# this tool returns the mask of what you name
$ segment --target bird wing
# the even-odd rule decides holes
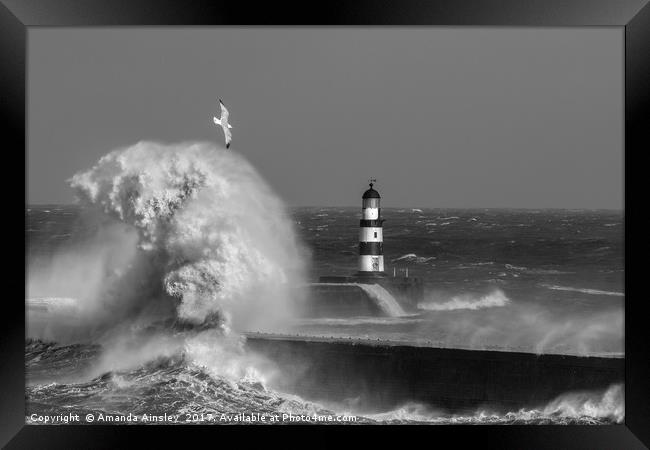
[[[220,101],[221,113],[221,121],[225,123],[228,123],[229,113],[227,109],[224,104]]]
[[[230,130],[227,125],[222,124],[222,128],[224,132],[224,135],[226,144],[226,148],[229,148],[231,140],[232,140],[232,134]]]

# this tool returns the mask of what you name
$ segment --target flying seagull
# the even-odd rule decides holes
[[[221,99],[219,99],[221,110],[221,115],[219,119],[217,117],[213,117],[214,124],[221,126],[223,130],[226,144],[226,148],[229,148],[232,138],[232,134],[230,130],[232,127],[228,122],[229,113]]]

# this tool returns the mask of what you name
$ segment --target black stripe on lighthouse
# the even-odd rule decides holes
[[[359,255],[374,255],[378,256],[383,254],[383,242],[359,242]]]
[[[360,227],[382,227],[382,223],[386,220],[385,219],[371,220],[361,219],[360,222]]]

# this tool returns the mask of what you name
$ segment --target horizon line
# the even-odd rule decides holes
[[[441,207],[403,205],[405,206],[382,206],[382,209],[425,209],[429,210],[436,209],[463,210],[554,210],[576,210],[609,211],[625,212],[625,207],[616,208],[608,207],[543,207],[499,206],[490,206],[486,207],[482,206],[439,206]],[[361,205],[286,205],[287,208],[346,208],[359,208]],[[81,207],[81,205],[74,203],[26,203],[26,209],[33,208],[57,206],[70,207]]]

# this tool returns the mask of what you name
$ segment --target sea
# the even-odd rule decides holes
[[[311,283],[326,275],[348,275],[356,271],[360,206],[290,208],[241,152],[232,152],[208,142],[167,143],[142,141],[104,154],[92,167],[75,173],[66,181],[75,198],[73,205],[28,205],[26,209],[26,422],[30,424],[140,424],[347,423],[508,424],[619,423],[625,419],[622,383],[590,391],[561,393],[546,404],[531,404],[516,410],[495,413],[490,403],[459,414],[413,400],[379,411],[357,401],[303,398],[292,391],[301,381],[297,363],[279,365],[246,346],[251,333],[267,333],[304,338],[401,343],[406,345],[556,354],[624,357],[623,211],[383,208],[385,269],[388,276],[418,277],[424,284],[424,297],[406,309],[379,286],[363,286],[381,314],[314,317],[300,313]],[[349,197],[360,199],[364,186]]]
[[[323,404],[275,389],[271,377],[242,350],[246,332],[277,332],[282,334],[396,341],[440,347],[521,351],[542,354],[624,356],[624,212],[611,210],[382,208],[386,275],[417,277],[424,281],[425,295],[415,308],[402,315],[303,318],[291,317],[265,324],[263,311],[253,320],[237,321],[238,308],[220,316],[215,327],[185,326],[178,321],[128,322],[123,315],[102,314],[102,321],[77,334],[69,332],[89,317],[77,303],[109,291],[96,280],[110,277],[125,278],[124,272],[136,270],[132,262],[121,261],[122,247],[134,246],[143,237],[131,237],[128,230],[107,228],[106,221],[88,218],[92,200],[73,205],[29,205],[26,210],[26,232],[28,331],[26,338],[26,423],[31,424],[91,423],[83,418],[92,415],[94,423],[136,424],[185,423],[273,423],[273,418],[308,422],[332,415],[346,418],[343,423],[370,424],[606,424],[624,421],[623,385],[614,385],[603,391],[565,393],[546,405],[536,405],[499,415],[480,409],[471,414],[447,414],[427,405],[411,402],[389,411],[352,411],[345,405]],[[287,207],[285,220],[290,224],[302,266],[299,283],[315,282],[322,275],[348,275],[357,271],[359,207]],[[159,270],[139,271],[135,281],[129,280],[129,293],[141,284],[183,287],[182,304],[197,307],[201,290],[181,277],[169,281],[167,270],[177,258],[177,233],[163,241],[149,239],[146,243],[162,248],[166,278],[157,278]],[[231,225],[239,217],[235,212],[209,233],[227,232],[227,239],[218,240],[218,272],[239,281],[245,276],[225,264],[245,264],[248,260],[240,252],[254,244],[247,241],[236,252],[225,244],[244,236]],[[128,222],[153,234],[144,214],[136,220],[120,209],[117,222]],[[182,252],[183,261],[194,258],[204,264],[204,242]],[[157,234],[175,213],[172,208],[154,230]],[[179,316],[195,318],[197,309],[179,309]],[[263,272],[268,261],[256,255],[257,268]],[[183,226],[201,228],[204,222],[183,221]],[[112,284],[110,291],[114,298],[126,295]],[[208,278],[233,291],[238,285]],[[148,305],[137,310],[139,319],[150,312]],[[161,295],[149,287],[137,295]]]

